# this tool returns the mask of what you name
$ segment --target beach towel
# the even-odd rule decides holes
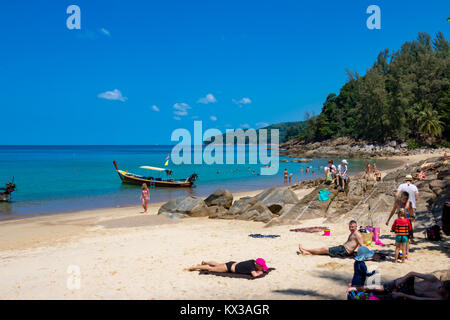
[[[205,270],[199,271],[199,275],[213,275],[221,277],[234,278],[238,278],[242,279],[253,280],[263,278],[268,275],[271,271],[276,270],[275,268],[269,268],[268,270],[264,272],[261,276],[254,278],[253,276],[246,274],[233,273],[225,272],[224,273],[207,271]]]
[[[329,200],[329,199],[331,192],[327,190],[319,190],[318,200],[321,201],[325,201]]]
[[[270,235],[254,234],[250,234],[249,237],[256,238],[273,238],[280,237],[280,235]]]
[[[326,229],[329,229],[326,227],[306,227],[302,228],[292,229],[289,231],[298,232],[305,232],[310,233],[321,232]]]
[[[387,255],[381,252],[379,252],[375,251],[374,255],[369,259],[366,261],[370,261],[379,262],[386,261]],[[346,259],[348,258],[350,259],[354,259],[356,255],[356,252],[353,252],[352,254],[346,257],[340,257],[338,258],[342,258]]]

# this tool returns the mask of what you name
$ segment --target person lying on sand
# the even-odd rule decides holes
[[[358,245],[364,246],[363,240],[361,234],[357,229],[357,225],[356,221],[352,220],[349,224],[349,228],[350,234],[346,242],[342,245],[337,246],[329,248],[325,247],[313,249],[307,249],[303,248],[301,244],[299,244],[299,249],[302,255],[328,255],[331,257],[337,257],[344,258],[352,256]]]
[[[212,272],[231,273],[248,274],[254,277],[262,276],[263,272],[268,270],[265,260],[261,258],[254,260],[249,260],[242,262],[238,262],[232,261],[225,263],[218,263],[214,261],[204,261],[199,265],[194,266],[187,269],[190,271],[199,271],[204,270]]]
[[[392,298],[397,299],[399,298],[417,300],[447,300],[450,292],[450,280],[442,281],[433,275],[429,274],[422,274],[414,272],[410,272],[403,277],[394,280],[381,285],[363,286],[359,291],[368,291],[392,294]],[[349,286],[348,293],[352,290],[356,290],[356,288]],[[414,281],[417,278],[423,279],[418,281]]]

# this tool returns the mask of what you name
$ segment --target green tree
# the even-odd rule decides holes
[[[424,101],[422,111],[420,111],[417,118],[418,128],[420,133],[424,136],[427,141],[434,141],[435,137],[439,137],[442,135],[443,127],[443,123],[440,119],[440,117],[437,111],[432,109],[431,105]]]

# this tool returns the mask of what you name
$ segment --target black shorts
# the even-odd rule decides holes
[[[340,246],[330,247],[329,250],[329,256],[331,257],[346,258],[350,256],[347,251],[343,245],[338,245]]]
[[[227,268],[227,272],[231,273],[232,272],[231,269],[232,265],[237,262],[233,261],[229,261],[231,262],[228,262],[225,264]]]

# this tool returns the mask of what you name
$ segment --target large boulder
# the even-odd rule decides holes
[[[254,198],[262,202],[272,213],[280,215],[285,210],[287,206],[291,204],[291,205],[295,204],[299,201],[297,196],[290,188],[286,187],[273,187],[266,190],[255,196]]]
[[[270,221],[273,217],[271,212],[264,203],[253,197],[245,197],[235,201],[228,211],[217,213],[219,214],[214,213],[210,218],[233,219],[266,222]]]
[[[225,208],[228,209],[231,207],[233,200],[233,196],[230,191],[222,189],[219,189],[205,199],[205,202],[207,206],[220,206]]]
[[[208,206],[209,212],[209,218],[223,218],[227,215],[228,211],[227,209],[222,206],[210,206],[209,208]]]
[[[256,200],[255,202],[251,201],[252,205],[245,211],[241,213],[238,217],[239,220],[248,220],[262,222],[269,222],[273,217],[273,216],[270,210],[260,201]]]
[[[193,196],[186,196],[173,199],[164,204],[158,211],[158,215],[162,215],[167,216],[171,218],[196,217],[200,217],[209,216],[210,212],[207,205],[201,198]]]

